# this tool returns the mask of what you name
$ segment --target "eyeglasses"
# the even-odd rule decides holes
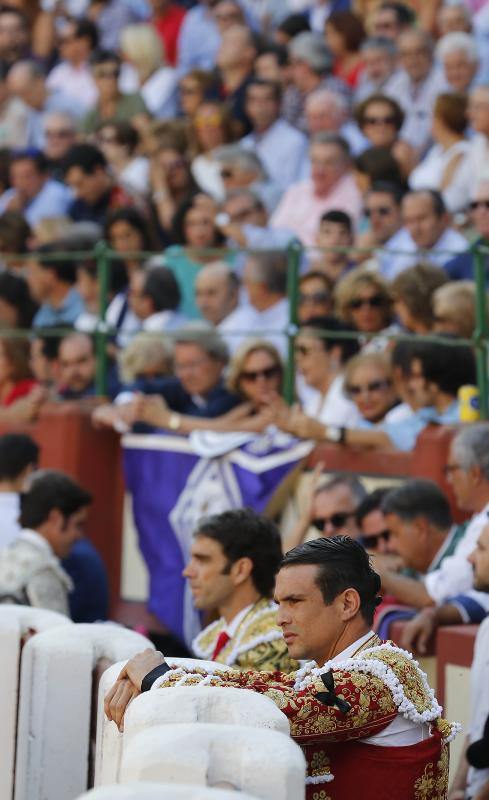
[[[115,79],[119,77],[119,70],[114,68],[100,68],[94,70],[94,77],[99,78],[104,78]]]
[[[61,129],[59,130],[46,130],[44,135],[48,138],[66,138],[70,137],[74,135],[74,131],[70,129]]]
[[[350,309],[354,310],[358,310],[364,306],[368,306],[371,308],[376,308],[381,307],[384,303],[384,298],[381,294],[377,294],[367,298],[355,298],[350,301],[349,305]]]
[[[455,464],[448,464],[443,467],[443,472],[445,476],[449,476],[451,473],[462,469],[461,465]]]
[[[377,392],[383,389],[388,387],[390,385],[390,381],[386,380],[380,380],[374,381],[364,385],[348,385],[347,390],[348,394],[353,397],[358,396],[363,392]]]
[[[333,528],[338,529],[344,527],[347,521],[355,515],[355,512],[338,512],[333,514],[329,517],[325,517],[321,519],[314,519],[311,524],[319,531],[323,532],[327,524],[330,524]]]
[[[471,211],[477,210],[479,208],[489,209],[489,200],[480,200],[478,201],[474,201],[470,202],[469,207]]]
[[[304,346],[306,345],[304,345],[299,344],[295,346],[294,351],[296,355],[306,356],[310,354],[311,352],[315,352],[315,348]]]
[[[364,124],[373,125],[393,125],[396,123],[396,119],[392,114],[387,116],[380,117],[373,117],[365,116],[363,122]]]
[[[390,538],[390,530],[385,529],[377,534],[374,534],[366,536],[362,536],[362,543],[366,550],[376,550],[381,540],[388,542]]]
[[[220,174],[222,179],[228,179],[232,178],[234,173],[231,169],[226,168],[221,170]]]
[[[251,382],[255,382],[261,377],[266,378],[264,379],[269,380],[280,374],[280,369],[278,365],[274,365],[267,368],[261,370],[251,371],[243,371],[240,375],[240,379],[246,381]]]
[[[300,293],[298,298],[299,304],[307,304],[324,303],[330,301],[330,295],[325,291],[318,291],[308,294]]]
[[[369,218],[375,215],[383,216],[387,216],[391,213],[392,209],[385,207],[379,207],[377,208],[366,208],[364,212],[366,217]]]

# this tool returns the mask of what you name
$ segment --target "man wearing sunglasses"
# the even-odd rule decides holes
[[[366,496],[358,506],[355,517],[357,525],[361,535],[361,542],[367,551],[376,553],[385,554],[389,552],[390,531],[387,526],[386,520],[382,510],[382,501],[391,489],[384,487],[375,490]]]
[[[489,243],[489,181],[486,179],[479,183],[475,189],[472,200],[469,205],[471,221],[478,234],[475,244],[487,247]],[[445,265],[445,269],[451,280],[474,280],[474,258],[472,249],[466,249],[468,250],[452,259]],[[484,258],[486,265],[486,283],[489,288],[489,279],[488,258],[486,254]]]

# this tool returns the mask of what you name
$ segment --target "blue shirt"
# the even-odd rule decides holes
[[[308,143],[306,136],[280,117],[263,134],[250,133],[239,142],[244,149],[251,150],[258,155],[264,165],[269,177],[282,189],[286,189],[292,183],[301,179],[307,159]]]
[[[362,429],[373,429],[385,432],[389,437],[396,448],[403,451],[409,451],[414,449],[418,435],[430,423],[442,425],[451,425],[460,423],[459,414],[459,406],[458,401],[454,401],[442,414],[438,413],[434,407],[425,407],[417,411],[411,416],[399,422],[383,423],[376,425],[364,420],[357,426]]]
[[[23,215],[31,227],[35,227],[42,220],[48,218],[64,217],[68,216],[68,210],[73,198],[71,190],[66,185],[54,180],[48,179],[40,191],[23,210]],[[1,195],[0,200],[0,214],[7,210],[10,200],[17,195],[15,188],[10,188]]]
[[[69,596],[70,615],[75,623],[88,623],[108,619],[109,603],[109,596],[108,581],[105,566],[101,557],[91,542],[87,539],[80,539],[74,545],[69,556],[61,564],[73,581],[74,589]]]
[[[467,250],[453,258],[444,265],[444,269],[452,280],[475,280],[475,260],[471,251]],[[485,255],[486,277],[486,285],[489,289],[489,257]],[[474,243],[488,246],[481,237]]]
[[[220,43],[220,34],[215,20],[207,6],[196,5],[186,15],[181,26],[178,43],[177,63],[179,74],[184,74],[194,68],[212,71],[215,66],[217,53]]]
[[[66,324],[73,325],[80,314],[85,310],[83,302],[77,290],[72,287],[67,293],[61,305],[56,308],[48,303],[43,303],[33,318],[32,327],[37,328],[41,328]]]

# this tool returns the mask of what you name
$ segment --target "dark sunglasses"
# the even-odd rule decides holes
[[[325,291],[318,291],[307,294],[300,293],[298,300],[300,304],[309,303],[322,303],[330,301],[330,295]]]
[[[366,217],[369,218],[376,214],[380,216],[387,216],[391,213],[391,209],[387,207],[379,207],[372,209],[366,208],[364,212]]]
[[[262,370],[250,371],[243,371],[240,375],[240,379],[251,382],[255,382],[261,377],[269,380],[281,373],[278,365],[273,366],[269,367]]]
[[[113,68],[101,68],[94,70],[94,76],[97,78],[107,78],[114,79],[118,78],[120,73],[119,69]]]
[[[391,125],[395,124],[396,118],[392,115],[381,117],[372,117],[366,116],[364,119],[364,124],[377,125]]]
[[[379,391],[389,386],[391,381],[385,380],[379,380],[377,381],[373,381],[362,386],[360,385],[350,385],[347,387],[347,391],[350,396],[359,396],[363,391],[374,392]]]
[[[381,307],[384,303],[384,298],[381,294],[377,294],[367,298],[356,298],[351,300],[349,304],[350,308],[356,310],[360,309],[364,306],[368,306],[372,308],[376,308]]]
[[[220,174],[222,179],[228,179],[232,178],[234,173],[231,169],[226,169],[226,168],[221,170]]]
[[[489,209],[489,200],[482,200],[478,201],[474,201],[470,202],[469,206],[470,210],[474,211],[475,210],[479,208]]]
[[[355,512],[337,512],[328,517],[320,519],[314,519],[311,524],[318,530],[322,532],[326,524],[330,523],[332,527],[338,529],[342,528],[351,517],[355,516]]]
[[[390,531],[386,529],[374,535],[362,536],[362,543],[365,549],[372,550],[376,550],[381,539],[382,541],[388,542],[390,538]]]

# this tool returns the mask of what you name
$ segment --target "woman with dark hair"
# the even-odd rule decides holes
[[[156,212],[157,219],[163,235],[167,241],[171,241],[171,234],[174,224],[175,215],[180,205],[196,194],[198,188],[191,173],[190,164],[186,154],[187,148],[187,141],[182,137],[180,143],[164,143],[158,147],[152,157],[150,174],[152,193],[152,198]]]
[[[141,261],[137,258],[125,258],[125,254],[137,253],[142,251],[146,253],[159,249],[156,239],[146,218],[133,207],[122,207],[109,213],[104,228],[104,235],[113,250],[119,253],[129,274],[139,268]]]
[[[364,196],[376,182],[389,182],[400,187],[403,191],[406,187],[405,181],[398,161],[386,147],[371,147],[356,157],[353,162],[354,177],[359,190]]]
[[[366,33],[361,19],[353,12],[347,10],[332,12],[326,20],[325,31],[325,37],[327,45],[334,57],[333,74],[353,88],[357,86],[364,67],[360,52],[361,45],[366,37]]]
[[[109,121],[103,123],[98,127],[96,135],[96,143],[100,148],[106,158],[112,173],[118,182],[143,195],[147,194],[150,188],[149,171],[149,162],[147,158],[137,154],[137,150],[140,139],[138,132],[129,121]]]
[[[356,121],[362,133],[375,149],[387,149],[398,163],[404,177],[408,176],[416,162],[417,158],[414,149],[405,141],[398,137],[404,121],[404,113],[400,105],[393,99],[381,94],[373,94],[357,106],[354,113]],[[389,176],[386,180],[392,180]]]
[[[0,327],[27,329],[31,328],[33,318],[38,309],[38,305],[35,303],[30,294],[27,283],[24,278],[11,272],[6,271],[0,274]]]
[[[31,393],[38,383],[33,379],[29,364],[29,353],[30,347],[27,339],[3,337],[0,341],[0,406],[6,407]]]

